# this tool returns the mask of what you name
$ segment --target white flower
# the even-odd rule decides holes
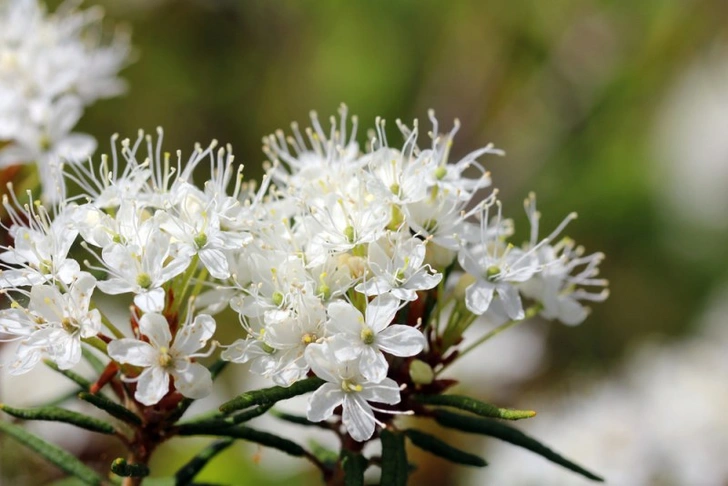
[[[81,339],[96,335],[101,329],[101,317],[98,310],[89,308],[96,281],[94,277],[83,271],[71,285],[68,293],[62,293],[57,287],[50,285],[36,285],[30,290],[28,309],[22,309],[17,306],[7,310],[0,311],[0,331],[24,337],[16,353],[17,360],[10,367],[11,374],[20,374],[29,371],[38,361],[44,353],[62,369],[70,369],[81,360]],[[13,325],[7,321],[15,321]]]
[[[356,290],[369,296],[390,293],[399,300],[410,301],[417,300],[418,296],[416,292],[433,288],[442,280],[442,274],[431,274],[429,265],[423,265],[426,252],[425,243],[415,238],[399,238],[392,241],[385,241],[379,240],[368,245],[368,263],[373,276],[356,286]]]
[[[397,324],[391,324],[399,308],[399,300],[388,293],[375,298],[367,305],[365,318],[352,304],[341,301],[332,302],[328,307],[329,319],[327,330],[334,335],[330,345],[336,355],[337,359],[344,360],[360,359],[359,363],[361,374],[372,382],[380,382],[387,376],[388,364],[383,352],[402,357],[417,355],[424,347],[426,341],[422,333],[409,326]]]
[[[190,322],[185,323],[178,331],[171,346],[172,338],[167,320],[161,314],[151,313],[142,316],[139,322],[139,328],[142,334],[148,338],[149,342],[126,338],[110,342],[108,346],[109,357],[119,362],[145,368],[138,377],[135,398],[144,405],[153,405],[159,402],[169,391],[170,376],[174,379],[174,387],[185,397],[197,399],[207,396],[212,390],[212,379],[208,369],[191,359],[202,356],[194,353],[204,347],[215,331],[215,321],[211,316],[203,314],[198,315]]]
[[[322,421],[332,416],[335,408],[339,406],[343,407],[342,420],[348,433],[355,441],[367,441],[373,435],[376,421],[373,408],[368,402],[391,404],[400,403],[400,388],[394,380],[387,378],[377,383],[366,379],[360,372],[357,360],[339,361],[326,344],[311,344],[306,351],[306,358],[315,374],[327,382],[314,392],[308,405],[307,416],[309,420],[316,422]]]
[[[276,370],[272,375],[275,382],[284,386],[288,386],[294,382],[304,378],[310,367],[303,356],[308,345],[318,342],[327,337],[326,318],[326,312],[318,297],[302,294],[296,294],[292,300],[292,304],[287,310],[276,310],[267,312],[265,316],[265,331],[262,337],[266,344],[277,351],[276,356],[277,363]]]
[[[134,303],[144,312],[159,312],[163,310],[165,305],[165,292],[162,286],[172,278],[182,273],[188,266],[191,260],[191,254],[183,252],[172,253],[170,236],[159,230],[157,226],[153,221],[149,220],[143,233],[148,235],[143,246],[133,245],[112,244],[102,250],[102,259],[111,277],[106,280],[99,282],[99,289],[105,293],[113,295],[129,292],[135,293]]]
[[[71,133],[85,107],[99,98],[116,95],[123,91],[124,84],[115,76],[126,60],[129,49],[128,36],[116,35],[110,43],[100,44],[99,30],[102,16],[97,8],[79,12],[72,8],[61,8],[54,14],[47,14],[43,5],[36,0],[14,0],[0,5],[0,97],[14,99],[12,103],[0,102],[0,138],[10,143],[0,150],[0,167],[10,164],[37,164],[43,188],[42,200],[55,202],[63,198],[63,187],[60,175],[61,163],[76,162],[89,156],[96,146],[96,140],[90,135]]]
[[[67,212],[61,207],[53,218],[43,206],[34,204],[31,199],[23,210],[15,199],[15,208],[9,204],[7,196],[3,196],[3,204],[13,224],[7,231],[14,241],[14,247],[0,247],[0,261],[10,265],[0,264],[0,288],[9,288],[33,285],[53,280],[58,280],[68,285],[79,275],[80,267],[76,261],[68,258],[68,253],[78,234]],[[0,228],[5,228],[0,223]]]
[[[220,225],[220,218],[217,212],[215,200],[209,200],[205,194],[188,184],[181,184],[173,198],[177,199],[174,210],[160,214],[160,227],[172,236],[175,240],[188,247],[190,253],[196,253],[202,263],[214,278],[225,279],[230,276],[227,257],[224,250],[231,250],[244,247],[252,238],[249,234],[241,231],[233,232],[222,231]]]
[[[355,193],[351,193],[344,196],[337,194],[330,194],[325,197],[312,201],[307,209],[307,213],[302,220],[302,224],[313,241],[311,243],[324,249],[339,252],[347,251],[357,246],[374,241],[383,235],[385,229],[390,220],[390,211],[384,202],[368,195],[364,187],[360,185]],[[326,258],[324,253],[321,259]]]

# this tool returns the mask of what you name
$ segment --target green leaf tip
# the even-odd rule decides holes
[[[485,417],[509,420],[520,420],[534,417],[537,412],[530,410],[517,410],[497,407],[497,406],[468,397],[459,395],[416,395],[412,398],[419,403],[426,405],[443,406],[455,408],[473,413]]]
[[[6,422],[0,421],[0,431],[20,443],[37,453],[63,471],[77,478],[86,485],[99,486],[103,484],[102,478],[73,455],[55,445],[49,443],[18,426]]]
[[[434,419],[442,426],[466,432],[479,434],[494,437],[517,446],[527,449],[553,462],[594,481],[603,482],[603,478],[594,474],[562,456],[548,447],[513,427],[491,419],[464,415],[443,410],[436,410]]]
[[[123,458],[116,458],[111,464],[110,470],[115,474],[122,477],[144,477],[148,476],[150,472],[149,468],[146,464],[136,463],[132,464],[127,462],[127,460]]]
[[[227,438],[213,442],[190,460],[190,461],[179,469],[175,475],[175,482],[176,486],[186,486],[192,483],[195,476],[214,458],[220,453],[225,450],[233,444],[235,439],[231,438]]]
[[[454,463],[471,466],[479,467],[483,467],[487,466],[487,462],[482,458],[476,455],[461,450],[430,434],[414,429],[409,429],[404,431],[405,435],[409,438],[413,445],[425,451]]]
[[[91,417],[72,411],[56,407],[44,407],[28,409],[23,409],[10,407],[4,404],[0,404],[0,410],[14,417],[26,420],[51,421],[65,423],[95,432],[111,435],[115,433],[114,427],[110,424],[95,418]]]
[[[311,377],[297,382],[288,387],[275,386],[269,388],[247,392],[227,402],[220,406],[220,411],[224,413],[229,413],[256,405],[272,405],[279,401],[287,399],[313,391],[319,388],[325,382],[317,377]]]

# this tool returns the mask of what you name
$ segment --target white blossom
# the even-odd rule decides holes
[[[323,421],[332,416],[335,408],[341,405],[343,410],[342,417],[343,424],[351,437],[358,441],[365,441],[373,435],[376,421],[373,408],[368,402],[384,403],[392,405],[400,402],[400,388],[394,380],[386,378],[378,382],[371,382],[360,373],[357,360],[342,361],[337,359],[334,353],[324,344],[311,344],[306,351],[306,358],[315,374],[327,382],[314,392],[310,400],[307,412],[308,419],[315,422]]]
[[[125,338],[113,341],[108,346],[109,356],[119,362],[145,368],[136,380],[135,398],[144,405],[155,405],[170,391],[170,377],[174,379],[174,388],[184,396],[196,399],[206,397],[212,389],[212,380],[209,370],[192,359],[203,356],[195,353],[205,346],[214,333],[216,325],[214,319],[208,315],[201,314],[186,322],[177,332],[174,341],[166,318],[159,313],[144,314],[139,321],[140,333],[147,338],[148,342],[136,339]]]

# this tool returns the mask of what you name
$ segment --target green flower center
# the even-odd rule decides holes
[[[145,289],[149,289],[152,285],[152,281],[151,277],[148,273],[142,272],[137,275],[136,282],[141,288]]]
[[[194,240],[194,243],[198,249],[200,249],[204,247],[208,241],[208,237],[207,236],[204,232],[201,232],[195,236],[193,240]]]
[[[361,332],[360,336],[363,343],[367,345],[370,345],[374,343],[376,336],[372,329],[368,327],[365,327]]]

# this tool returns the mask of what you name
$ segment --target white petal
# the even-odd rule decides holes
[[[353,306],[347,302],[339,301],[334,301],[328,307],[329,321],[326,328],[332,333],[344,333],[359,336],[361,332],[364,319],[361,313]]]
[[[404,325],[392,325],[377,335],[376,342],[379,349],[396,356],[405,357],[413,356],[421,352],[425,345],[426,340],[423,334],[412,327]]]
[[[572,326],[582,323],[588,315],[588,310],[575,299],[568,297],[563,297],[559,299],[559,315],[556,317],[563,323]]]
[[[494,290],[494,286],[491,284],[482,280],[478,280],[469,286],[466,290],[465,301],[467,309],[474,314],[479,315],[483,314],[488,308],[493,298]]]
[[[349,393],[344,397],[342,420],[350,436],[355,440],[361,442],[369,439],[373,435],[375,427],[374,413],[366,401],[355,393]]]
[[[384,278],[380,277],[375,277],[359,284],[355,288],[355,290],[368,296],[379,295],[388,292],[392,289],[392,285]]]
[[[43,285],[39,286],[35,286],[31,289],[30,298],[30,308],[48,322],[53,323],[59,323],[64,319],[63,302],[63,297],[56,287]]]
[[[308,419],[315,422],[323,421],[332,416],[334,409],[340,405],[344,399],[344,393],[339,385],[329,383],[325,383],[313,393],[308,404],[307,415]]]
[[[386,377],[389,365],[382,353],[371,346],[365,346],[362,350],[359,365],[359,369],[362,375],[369,381],[376,382],[380,382]]]
[[[58,138],[68,133],[76,124],[82,115],[83,109],[83,105],[81,101],[78,97],[71,95],[65,95],[52,104],[50,116],[49,125],[53,132],[54,138]]]
[[[112,341],[108,345],[108,354],[114,360],[124,364],[130,364],[136,366],[148,367],[154,365],[157,361],[159,354],[157,350],[148,343],[134,339],[126,338]]]
[[[170,372],[174,377],[174,383],[176,388],[183,396],[194,399],[204,398],[210,394],[212,390],[213,384],[210,372],[207,368],[198,363],[191,363],[181,360],[182,369],[177,368]]]
[[[63,161],[72,162],[82,162],[91,156],[96,149],[97,143],[94,137],[86,134],[77,133],[73,133],[66,136],[57,142],[54,148],[59,158]]]
[[[204,249],[198,252],[200,259],[209,272],[212,277],[219,279],[227,279],[230,275],[227,259],[224,253],[218,249]]]
[[[69,259],[65,259],[61,264],[56,271],[59,279],[66,284],[70,284],[80,273],[80,266],[77,261]]]
[[[425,270],[423,270],[409,277],[406,283],[407,287],[412,289],[419,290],[431,289],[438,285],[442,278],[442,274],[439,273],[435,274],[431,274]]]
[[[393,320],[399,308],[400,301],[394,296],[390,294],[384,294],[375,298],[367,305],[366,314],[366,323],[375,333],[379,333],[388,326]]]
[[[161,287],[142,292],[134,296],[134,302],[144,313],[155,313],[163,311],[165,306],[165,301],[166,293]]]
[[[385,378],[381,383],[373,384],[367,384],[364,389],[358,394],[365,400],[379,403],[394,404],[399,403],[401,399],[399,385],[393,380],[389,378]]]
[[[79,337],[71,335],[64,331],[59,329],[58,337],[54,341],[54,346],[48,350],[51,358],[58,365],[59,369],[66,370],[74,367],[81,361],[81,343]]]
[[[180,355],[188,356],[205,346],[206,343],[215,332],[216,324],[215,320],[211,316],[204,314],[200,314],[194,318],[191,324],[185,326],[177,333],[173,347]]]
[[[169,345],[172,338],[169,327],[169,324],[165,317],[159,314],[154,313],[150,313],[142,316],[139,322],[140,331],[149,338],[152,344],[156,348],[169,348]]]
[[[364,345],[360,337],[346,334],[336,334],[328,343],[328,345],[338,360],[343,361],[347,361],[359,358],[364,348],[369,346]]]
[[[503,304],[507,314],[512,320],[519,320],[524,319],[525,315],[520,296],[515,287],[509,284],[498,284],[496,288],[498,294]]]
[[[159,402],[169,391],[169,375],[164,369],[159,366],[154,366],[143,371],[137,383],[137,389],[134,397],[141,403],[145,405],[153,405]]]
[[[417,300],[418,298],[416,291],[411,289],[403,288],[393,288],[390,293],[396,298],[400,300],[409,302]]]
[[[105,293],[111,295],[115,295],[134,291],[136,288],[136,286],[123,279],[119,278],[111,278],[104,281],[99,281],[97,285],[100,290]]]
[[[319,344],[315,343],[307,346],[305,353],[306,360],[311,368],[318,377],[330,382],[339,383],[341,379],[333,372],[338,363],[332,353],[328,348],[326,344]]]

